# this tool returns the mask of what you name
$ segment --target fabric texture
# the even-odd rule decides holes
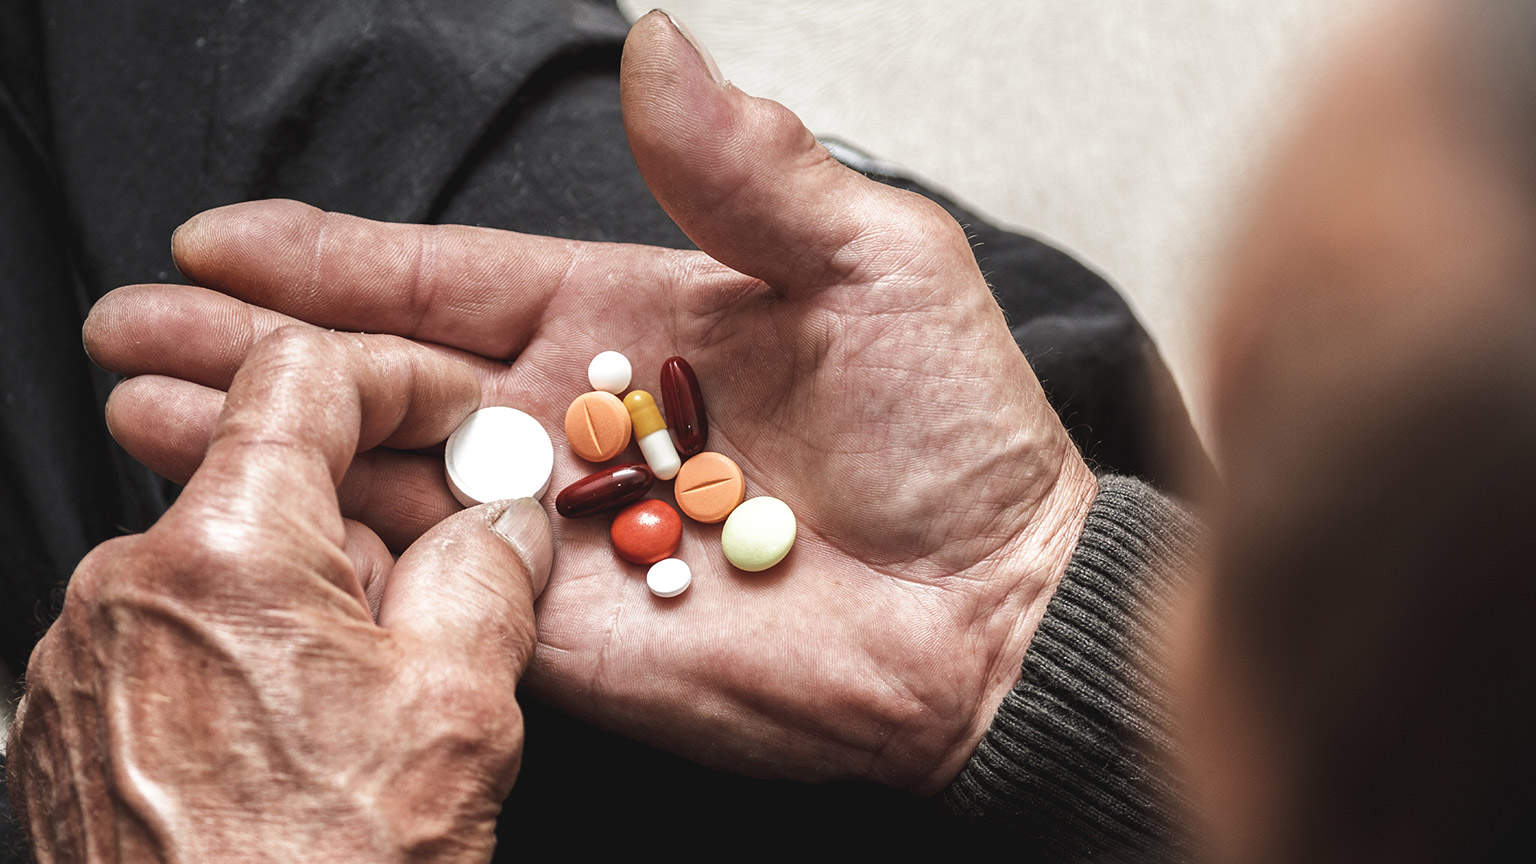
[[[90,548],[112,536],[145,530],[173,499],[177,490],[128,458],[106,433],[102,409],[115,379],[92,366],[79,347],[79,328],[92,302],[119,284],[178,280],[167,243],[173,229],[200,209],[278,195],[374,219],[472,224],[571,238],[689,247],[689,241],[650,197],[629,154],[618,103],[617,69],[627,23],[601,0],[268,0],[19,1],[0,5],[0,360],[0,658],[19,675],[32,647],[57,613],[71,569]],[[794,837],[828,829],[851,838],[871,829],[897,841],[939,829],[927,801],[854,783],[808,786],[725,776],[525,702],[528,744],[522,775],[505,810],[504,831],[558,823],[572,812],[601,813],[613,840],[688,812],[694,841],[732,840],[770,824]],[[1073,437],[1097,466],[1170,482],[1155,459],[1154,429],[1171,429],[1175,447],[1198,446],[1157,350],[1110,285],[1068,256],[1032,238],[1006,232],[899,176],[871,171],[879,179],[932,195],[971,231],[995,293]]]
[[[1168,751],[1166,706],[1157,661],[1169,602],[1196,542],[1197,523],[1187,512],[1146,484],[1133,478],[1105,476],[1067,570],[1027,651],[1021,679],[1004,701],[975,755],[944,795],[945,807],[962,818],[986,821],[989,830],[1011,832],[1031,861],[1106,860],[1143,861],[1178,860],[1185,845],[1181,832],[1180,796],[1160,767]]]

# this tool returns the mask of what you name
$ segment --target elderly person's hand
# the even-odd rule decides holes
[[[340,514],[335,487],[360,447],[426,447],[442,441],[479,403],[479,387],[469,368],[404,340],[287,328],[245,347],[204,459],[177,502],[147,533],[104,543],[81,563],[69,585],[63,612],[32,654],[27,691],[9,744],[11,793],[41,861],[154,860],[489,860],[497,814],[517,772],[524,736],[514,692],[534,647],[533,601],[547,577],[551,554],[547,516],[531,499],[489,504],[457,514],[420,537],[396,562],[376,534]]]
[[[732,569],[720,550],[720,527],[687,522],[679,552],[696,574],[689,593],[667,601],[648,594],[641,569],[624,564],[609,545],[607,519],[557,520],[560,554],[538,613],[539,646],[526,682],[535,694],[579,716],[721,768],[814,780],[857,776],[922,792],[938,791],[960,772],[1019,673],[1023,656],[1075,544],[1096,485],[1017,348],[960,227],[931,201],[872,182],[835,162],[788,110],[723,83],[661,13],[638,21],[628,41],[621,75],[626,125],[638,163],[654,194],[703,252],[563,241],[482,229],[379,224],[278,201],[208,211],[180,229],[174,245],[180,269],[203,288],[143,285],[110,294],[91,315],[86,340],[96,361],[120,373],[169,375],[123,386],[109,407],[114,434],[135,455],[174,479],[196,467],[228,377],[259,334],[297,319],[325,327],[390,333],[440,345],[477,369],[486,404],[512,404],[558,430],[569,401],[586,390],[586,362],[601,350],[620,349],[636,364],[635,388],[653,388],[664,357],[685,356],[701,379],[711,430],[708,446],[742,465],[750,494],[782,498],[799,516],[799,541],[785,562],[761,574]],[[456,509],[436,457],[380,449],[359,460],[341,486],[342,507],[398,548]],[[558,445],[554,491],[594,470]]]

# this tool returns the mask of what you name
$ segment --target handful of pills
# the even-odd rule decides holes
[[[619,401],[618,397],[632,381],[632,365],[621,353],[606,350],[593,359],[587,373],[594,390],[573,399],[565,418],[566,437],[575,455],[592,462],[608,461],[627,448],[631,435],[638,443],[646,464],[627,463],[600,470],[571,484],[557,496],[556,510],[566,518],[584,518],[621,507],[609,532],[618,555],[631,563],[651,565],[646,584],[656,596],[672,597],[682,593],[691,583],[691,570],[684,561],[672,557],[681,541],[682,522],[676,511],[663,500],[643,499],[656,480],[676,480],[674,491],[679,508],[692,520],[708,524],[726,522],[721,541],[726,558],[741,570],[758,571],[774,566],[787,555],[795,540],[796,524],[789,506],[774,498],[756,497],[743,506],[746,479],[734,461],[718,452],[707,452],[708,422],[697,377],[683,357],[671,357],[663,364],[659,382],[666,416],[648,391],[632,390]]]
[[[745,477],[735,462],[722,453],[706,451],[708,422],[698,378],[683,357],[671,357],[662,365],[658,391],[663,395],[665,416],[648,391],[627,390],[634,374],[629,360],[617,351],[603,351],[590,362],[587,379],[594,389],[574,399],[563,420],[566,439],[576,456],[593,463],[617,458],[635,438],[645,461],[619,464],[595,472],[567,486],[556,498],[556,512],[567,518],[584,518],[620,508],[609,532],[617,554],[628,562],[650,566],[646,584],[657,597],[675,597],[691,584],[691,567],[673,556],[681,540],[682,518],[666,501],[644,498],[657,480],[674,480],[678,508],[692,520],[706,524],[724,523],[721,539],[724,555],[737,569],[752,572],[768,569],[784,559],[796,538],[796,520],[788,506],[776,498],[760,497],[745,501]],[[444,462],[451,491],[465,507],[507,498],[542,497],[552,476],[554,456],[552,441],[536,419],[511,407],[493,406],[474,412],[447,440]]]

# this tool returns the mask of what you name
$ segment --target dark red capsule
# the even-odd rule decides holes
[[[682,357],[671,357],[665,361],[661,369],[659,394],[662,398],[666,421],[676,443],[679,454],[685,459],[704,450],[708,434],[708,422],[698,381],[690,365]]]
[[[655,477],[646,465],[639,463],[629,463],[608,468],[575,481],[558,494],[556,501],[557,512],[567,518],[583,518],[636,501],[649,492]]]

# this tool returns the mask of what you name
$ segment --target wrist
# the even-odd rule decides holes
[[[1066,571],[1053,593],[1048,612],[1033,632],[1019,682],[1004,696],[976,750],[944,793],[944,808],[954,814],[991,820],[1064,849],[1094,850],[1115,859],[1179,844],[1179,794],[1162,761],[1169,745],[1162,640],[1169,631],[1167,621],[1198,540],[1199,524],[1185,509],[1135,478],[1104,476]]]
[[[972,647],[965,655],[973,660],[967,676],[975,690],[970,710],[948,719],[947,742],[928,775],[912,788],[921,794],[934,794],[946,787],[957,777],[985,735],[1001,703],[1020,679],[1024,658],[1076,548],[1098,488],[1097,479],[1069,442],[1056,478],[1035,509],[1026,526],[1013,540],[966,576],[982,590],[976,622],[969,627]]]

